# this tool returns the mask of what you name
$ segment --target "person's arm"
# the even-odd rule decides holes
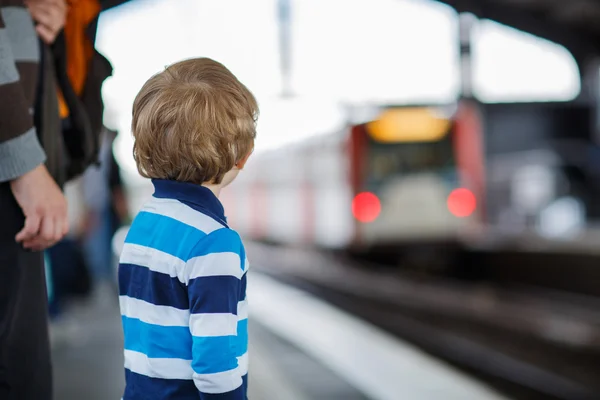
[[[238,348],[237,328],[238,324],[237,310],[241,285],[242,270],[239,255],[234,250],[242,245],[236,233],[226,229],[221,229],[204,238],[197,247],[199,256],[192,258],[187,265],[188,291],[190,306],[190,329],[193,338],[192,365],[194,372],[193,378],[201,400],[246,400],[246,394],[243,387],[242,372],[237,360]]]
[[[0,182],[10,181],[34,169],[45,161],[45,154],[39,142],[34,128],[31,107],[31,100],[25,94],[24,85],[33,85],[37,78],[37,63],[38,51],[36,33],[26,8],[11,7],[9,11],[11,15],[10,26],[7,26],[3,17],[4,12],[0,12]],[[21,71],[28,74],[30,82],[22,82],[17,64],[17,60],[22,63]],[[19,41],[21,48],[14,53],[11,44],[11,39]],[[0,8],[7,9],[2,7],[5,2],[0,0]]]
[[[66,200],[44,165],[45,154],[39,142],[34,128],[31,108],[33,101],[27,97],[26,88],[32,96],[37,78],[38,48],[38,41],[31,17],[24,7],[5,7],[8,1],[0,0],[0,182],[10,182],[11,189],[26,218],[24,227],[14,238],[26,248],[34,250],[41,250],[54,244],[68,232],[68,225]],[[19,47],[13,49],[11,43],[18,43]]]

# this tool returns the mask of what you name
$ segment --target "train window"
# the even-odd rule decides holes
[[[477,26],[473,36],[473,81],[475,96],[487,103],[539,101],[568,101],[576,97],[580,90],[580,81],[579,72],[574,58],[563,46],[488,20],[481,20]]]
[[[367,164],[367,180],[370,186],[380,184],[387,180],[420,173],[434,173],[444,177],[455,170],[454,158],[451,137],[447,136],[440,140],[433,142],[389,143],[383,143],[370,139]]]

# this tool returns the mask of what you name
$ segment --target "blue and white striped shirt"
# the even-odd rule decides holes
[[[151,200],[145,205],[132,223],[121,254],[119,269],[120,302],[124,334],[126,385],[123,400],[246,399],[248,359],[246,284],[247,260],[242,242],[238,234],[227,226],[222,204],[210,190],[199,185],[165,180],[153,180],[155,192]]]

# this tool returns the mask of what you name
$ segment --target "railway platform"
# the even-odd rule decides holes
[[[281,283],[257,272],[252,272],[249,281],[248,295],[250,302],[250,371],[249,399],[254,400],[361,400],[424,399],[499,400],[505,398],[486,385],[367,323],[330,305],[303,291]],[[100,292],[84,304],[77,305],[70,309],[65,321],[52,327],[51,332],[53,350],[56,400],[108,400],[121,398],[124,384],[122,365],[122,337],[117,300],[113,291],[107,289]]]

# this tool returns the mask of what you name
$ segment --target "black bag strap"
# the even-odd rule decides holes
[[[51,47],[54,58],[54,64],[57,83],[69,110],[69,116],[63,125],[63,137],[66,150],[68,154],[67,176],[67,180],[72,179],[84,172],[87,167],[92,164],[98,162],[99,137],[99,133],[94,134],[89,117],[85,108],[80,99],[75,92],[72,86],[67,73],[67,53],[65,36],[62,31],[57,37]]]
[[[50,48],[40,40],[40,57],[38,83],[34,107],[35,111],[33,117],[39,141],[46,153],[46,167],[59,186],[63,186],[66,181],[66,167],[67,163],[62,134],[61,120],[59,114],[59,108],[57,94],[57,85],[55,77],[53,56]]]

